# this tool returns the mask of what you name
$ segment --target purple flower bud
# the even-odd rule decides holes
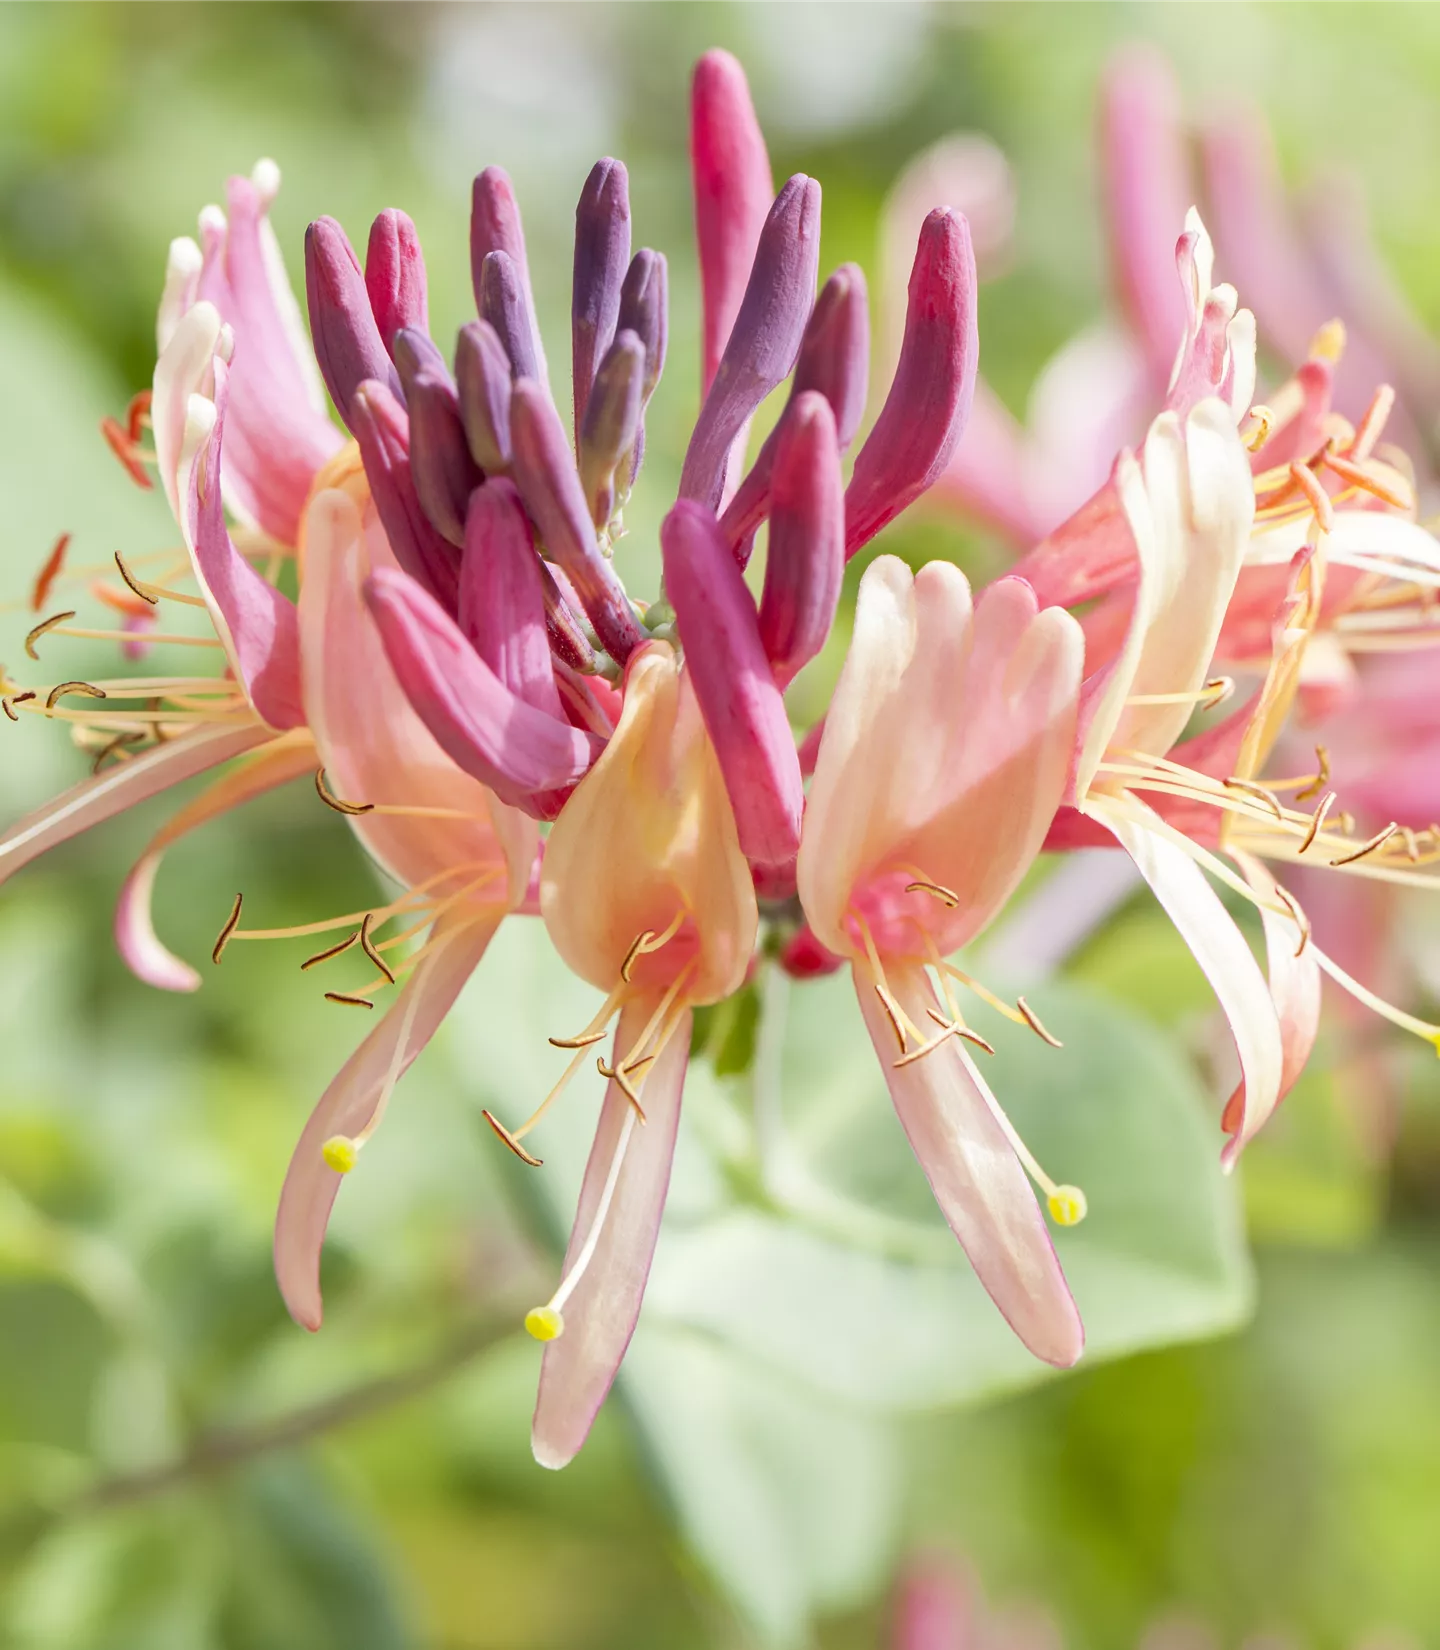
[[[512,469],[523,500],[549,556],[566,573],[603,647],[617,663],[623,663],[644,638],[628,600],[609,563],[599,549],[573,456],[559,417],[543,387],[524,378],[513,385],[511,408]]]
[[[415,328],[424,333],[428,330],[426,270],[420,243],[412,220],[402,211],[389,209],[379,214],[371,228],[365,267],[365,283],[371,307],[381,339],[393,354],[395,334],[402,328]]]
[[[467,543],[466,514],[471,494],[483,478],[471,456],[461,420],[456,389],[448,377],[425,370],[413,376],[407,386],[411,469],[418,498],[430,522],[457,550]]]
[[[594,525],[603,528],[609,521],[615,506],[617,469],[632,451],[639,428],[646,360],[644,346],[637,335],[626,330],[617,336],[600,365],[586,409],[579,439],[579,467],[581,483]]]
[[[931,211],[922,227],[909,285],[909,297],[902,348],[891,388],[875,426],[857,456],[846,496],[848,557],[864,544],[927,489],[947,465],[963,433],[973,399],[978,357],[975,263],[966,218],[946,207]]]
[[[818,391],[826,397],[834,415],[840,452],[846,451],[863,415],[869,368],[869,328],[865,277],[858,265],[846,264],[835,271],[823,287],[804,331],[785,414],[767,439],[722,516],[721,527],[743,567],[748,563],[754,536],[768,508],[777,443],[800,395],[807,391]]]
[[[502,344],[514,378],[540,379],[540,369],[534,346],[535,335],[530,323],[527,300],[518,267],[506,252],[498,250],[488,254],[482,265],[480,310],[482,319],[490,324]]]
[[[458,624],[481,658],[516,697],[558,719],[563,717],[548,645],[540,560],[535,550],[530,523],[513,482],[498,477],[477,488],[471,497],[466,521],[458,603]]]
[[[639,472],[644,452],[644,411],[663,371],[668,336],[668,266],[664,255],[648,249],[641,249],[630,263],[621,292],[618,329],[632,331],[640,338],[645,350],[645,367],[640,421],[629,466],[629,480],[632,488]]]
[[[731,446],[763,398],[791,372],[814,300],[820,234],[820,187],[813,179],[797,174],[780,190],[762,231],[750,280],[714,380],[704,402],[687,451],[679,489],[681,498],[697,499],[715,508],[722,496]]]
[[[574,427],[578,438],[598,364],[614,338],[630,245],[630,213],[627,172],[622,163],[609,158],[598,161],[589,175],[577,207],[572,292],[572,351]]]
[[[554,570],[543,559],[539,561],[548,638],[554,657],[582,674],[593,674],[597,668],[594,650],[575,616],[575,611],[566,592],[562,590]]]
[[[449,379],[449,367],[441,351],[424,330],[406,327],[396,333],[392,341],[391,352],[407,397],[411,380],[423,370]]]
[[[843,580],[845,528],[844,489],[835,419],[825,395],[813,390],[800,394],[789,408],[776,449],[771,492],[769,545],[759,619],[760,638],[781,689],[823,648],[834,619]]]
[[[340,224],[325,216],[308,226],[305,243],[307,300],[313,345],[320,370],[335,406],[347,420],[355,391],[368,378],[386,385],[397,398],[402,394],[400,381],[384,345],[374,317],[361,267]]]
[[[461,415],[473,458],[488,475],[510,468],[510,413],[511,381],[510,364],[496,332],[486,321],[468,323],[459,332],[456,355],[456,375]]]
[[[803,798],[799,760],[780,691],[765,655],[753,598],[710,509],[693,501],[681,499],[666,518],[661,530],[666,594],[675,610],[686,666],[727,786],[742,850],[753,865],[769,872],[792,865],[798,852]]]
[[[388,386],[372,380],[362,383],[350,403],[349,422],[359,444],[366,475],[381,522],[399,565],[450,611],[454,610],[457,598],[459,557],[431,524],[420,504],[410,464],[410,427],[406,412]]]
[[[472,279],[477,310],[485,315],[482,293],[484,261],[492,251],[502,251],[511,259],[518,275],[519,289],[523,294],[530,341],[529,356],[537,363],[539,377],[545,377],[545,358],[537,323],[522,224],[511,181],[501,167],[488,167],[478,175],[473,184],[470,247]]]

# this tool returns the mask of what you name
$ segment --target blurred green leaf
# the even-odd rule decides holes
[[[75,1290],[51,1279],[0,1274],[0,1345],[6,1350],[0,1361],[0,1433],[6,1440],[48,1444],[81,1451],[88,1441],[91,1405],[111,1337],[94,1307]]]

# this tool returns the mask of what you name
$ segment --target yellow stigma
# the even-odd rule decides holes
[[[1049,1212],[1056,1223],[1062,1226],[1074,1226],[1085,1218],[1088,1206],[1084,1192],[1078,1187],[1070,1185],[1060,1185],[1048,1197]]]
[[[552,1307],[546,1306],[529,1310],[524,1321],[526,1330],[536,1340],[546,1342],[556,1339],[564,1333],[564,1322],[562,1314]]]
[[[348,1173],[354,1168],[358,1158],[358,1147],[355,1141],[348,1136],[336,1135],[325,1141],[322,1147],[322,1155],[327,1165],[336,1172],[343,1175]]]
[[[1343,353],[1346,342],[1346,330],[1343,322],[1338,319],[1333,319],[1320,328],[1311,342],[1309,352],[1312,359],[1324,359],[1336,363]]]

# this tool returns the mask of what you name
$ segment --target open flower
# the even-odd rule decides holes
[[[1079,710],[1083,641],[1078,624],[1060,608],[1039,611],[1031,589],[1020,579],[1001,579],[973,605],[965,578],[949,564],[931,563],[915,576],[896,558],[880,557],[862,578],[852,644],[820,742],[799,863],[799,897],[820,944],[851,961],[859,1002],[900,1119],[944,1214],[990,1294],[1026,1345],[1038,1356],[1063,1367],[1079,1357],[1084,1334],[1026,1173],[1039,1182],[1057,1219],[1068,1224],[1084,1211],[1079,1194],[1050,1180],[1019,1140],[965,1044],[988,1045],[966,1025],[956,996],[961,987],[984,990],[946,959],[984,930],[1032,863],[1065,790]],[[1048,1036],[1025,1001],[1003,1011]]]

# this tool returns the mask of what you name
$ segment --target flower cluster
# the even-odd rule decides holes
[[[1330,411],[1332,337],[1268,406],[1255,405],[1255,328],[1232,288],[1213,284],[1211,245],[1197,216],[1179,223],[1169,373],[1136,450],[1115,451],[1099,489],[978,595],[955,566],[878,556],[861,577],[853,637],[826,717],[797,740],[784,693],[830,636],[847,560],[957,463],[977,386],[976,271],[966,217],[942,204],[922,218],[893,380],[845,475],[870,382],[866,281],[848,264],[818,286],[820,187],[797,175],[777,191],[739,64],[713,52],[696,67],[691,136],[703,317],[702,401],[661,537],[663,588],[646,601],[625,588],[622,534],[667,342],[667,261],[634,251],[625,167],[597,162],[576,207],[570,429],[551,390],[514,192],[494,167],[474,180],[470,243],[476,312],[448,358],[430,337],[424,262],[414,224],[393,209],[375,220],[363,265],[333,219],[312,223],[305,244],[308,338],[268,221],[279,173],[264,161],[170,251],[152,396],[110,439],[142,483],[154,462],[185,546],[142,574],[116,557],[123,646],[201,645],[224,653],[223,674],[3,685],[5,712],[69,721],[96,773],[0,839],[0,877],[98,821],[198,773],[244,758],[164,825],[124,883],[115,926],[122,955],[153,986],[191,991],[200,977],[156,936],[149,901],[163,852],[177,837],[251,796],[306,775],[399,890],[385,905],[292,930],[246,929],[239,896],[213,948],[284,934],[327,936],[307,970],[357,946],[376,972],[371,986],[328,998],[367,1011],[392,986],[395,1000],[324,1094],[300,1137],[279,1201],[275,1267],[291,1315],[319,1328],[321,1246],[332,1206],[407,1068],[437,1028],[507,915],[539,917],[563,962],[604,996],[588,1024],[551,1039],[569,1065],[523,1123],[485,1114],[498,1139],[528,1167],[537,1125],[591,1057],[608,1083],[559,1285],[526,1325],[545,1345],[532,1441],[542,1464],[563,1466],[581,1446],[632,1336],[663,1213],[695,1009],[730,998],[770,956],[798,976],[847,965],[898,1115],[943,1213],[998,1307],[1035,1355],[1063,1367],[1081,1355],[1084,1333],[1048,1229],[1084,1217],[1084,1193],[1050,1178],[1015,1132],[975,1056],[994,1052],[963,1011],[976,995],[1059,1048],[1027,999],[1005,1000],[954,961],[1002,910],[1041,852],[1105,841],[1129,853],[1209,976],[1234,1032],[1241,1078],[1222,1115],[1232,1163],[1303,1067],[1316,1033],[1322,970],[1422,1037],[1440,1033],[1374,997],[1315,944],[1305,911],[1267,859],[1422,884],[1440,838],[1396,825],[1361,838],[1330,787],[1328,758],[1296,779],[1264,777],[1301,694],[1323,693],[1363,631],[1423,640],[1440,563],[1401,471],[1377,455],[1387,392],[1353,425]],[[1269,952],[1264,973],[1206,873],[1259,909]],[[208,633],[164,635],[152,627],[165,603],[204,614]],[[747,464],[750,420],[789,381],[775,427]],[[73,630],[68,611],[39,620],[26,645]],[[1254,689],[1230,716],[1209,715],[1248,676]],[[763,526],[764,581],[745,575]]]

